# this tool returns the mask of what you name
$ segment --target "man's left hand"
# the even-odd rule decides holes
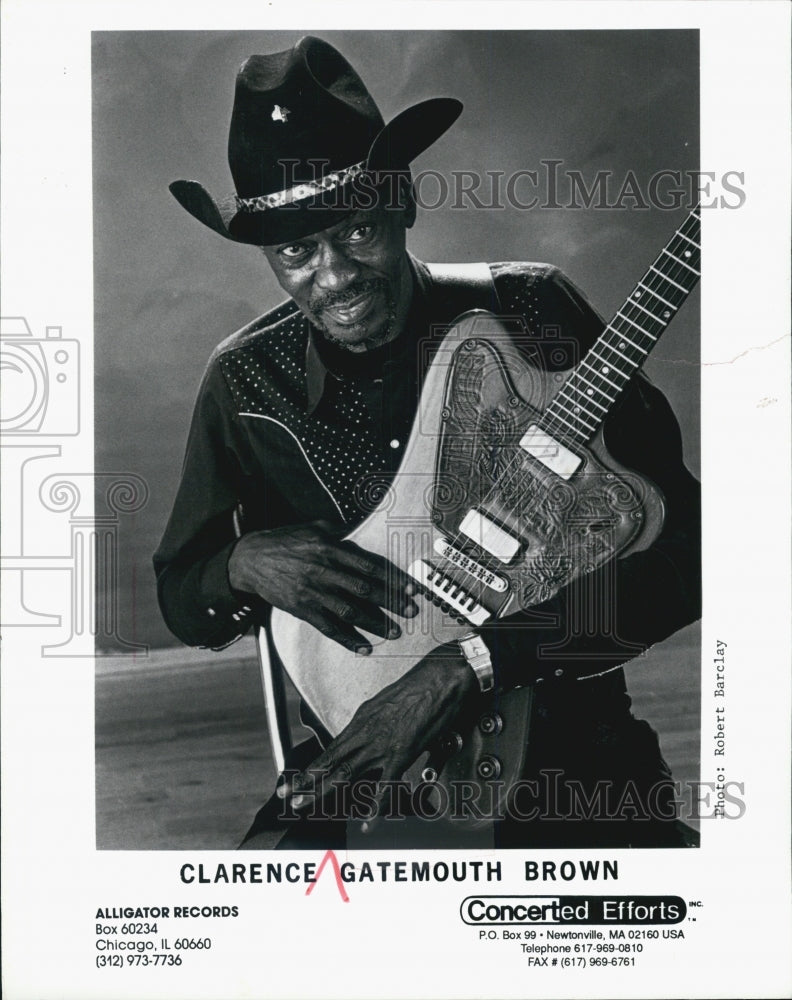
[[[432,652],[398,680],[386,687],[360,706],[347,726],[312,764],[290,782],[279,786],[277,793],[282,799],[292,795],[292,806],[298,810],[332,793],[334,782],[352,782],[364,776],[386,782],[397,780],[432,742],[449,729],[467,699],[479,689],[475,675],[461,654],[456,643],[449,643]]]

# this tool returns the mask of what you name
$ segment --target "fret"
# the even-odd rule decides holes
[[[597,354],[597,344],[595,344],[580,364],[587,364],[589,357],[593,357],[607,365],[614,375],[619,375],[623,378],[625,382],[629,382],[632,377],[632,371],[628,374],[613,364],[613,358],[603,358],[602,354]],[[610,345],[604,339],[600,347],[606,347],[610,349]],[[620,386],[619,393],[625,387]]]
[[[658,274],[666,281],[687,295],[688,291],[684,286],[679,284],[651,264],[650,269],[654,271]]]
[[[602,414],[607,412],[609,406],[603,406],[595,401],[590,395],[585,394],[578,388],[576,389],[571,387],[569,392],[566,386],[563,393],[556,396],[554,401],[562,399],[574,406],[579,406],[583,403],[593,403],[601,412],[599,415],[587,410],[588,415],[597,420],[602,420]],[[570,395],[570,391],[579,393],[579,397],[574,397]],[[610,406],[614,400],[609,400]]]
[[[662,252],[673,259],[677,263],[689,270],[698,277],[700,277],[700,272],[696,269],[687,263],[683,260],[677,257],[665,248]]]
[[[604,341],[603,346],[617,354],[634,367],[638,369],[639,365],[616,348]]]
[[[662,250],[580,363],[569,373],[559,391],[547,407],[541,422],[542,428],[556,435],[558,440],[582,444],[591,439],[602,424],[613,403],[631,379],[700,277],[698,252],[699,247],[692,235],[698,236],[698,215],[692,212]],[[652,287],[653,274],[669,284],[662,286],[664,294]],[[656,332],[647,329],[647,325],[657,324]],[[675,273],[674,279],[665,273],[665,268]],[[636,307],[646,318],[632,311],[630,307]],[[632,337],[621,332],[629,327]],[[637,360],[626,352],[635,351]],[[670,297],[677,297],[678,303],[670,302]]]
[[[569,428],[579,435],[581,432],[579,427],[576,427],[564,419],[562,415],[554,412],[551,416],[551,420],[559,420]],[[549,408],[548,411],[549,414]]]
[[[624,378],[626,383],[631,376],[624,373],[618,367],[614,367],[612,359],[606,359],[596,352],[596,344],[588,353],[581,364],[588,364],[588,357],[595,357]],[[607,348],[609,346],[607,343],[603,342],[602,346]]]
[[[593,414],[588,413],[584,408],[577,406],[576,409],[583,412],[595,421],[593,425],[590,425],[581,417],[580,412],[574,412],[574,409],[571,410],[567,407],[563,407],[567,412],[576,419],[583,423],[588,431],[593,431],[597,428],[598,423],[601,418]],[[551,407],[556,405],[561,406],[561,401],[559,397],[556,397],[551,405]],[[549,413],[551,408],[547,409]]]
[[[642,347],[640,347],[624,333],[621,333],[611,326],[607,328],[611,330],[619,336],[619,341],[625,341],[632,347],[633,347],[642,354],[648,354],[649,352]],[[619,347],[623,347],[625,345],[619,342]],[[612,345],[608,344],[609,348]]]
[[[601,420],[601,416],[589,410],[582,404],[588,401],[588,397],[582,397],[579,401],[575,401],[571,396],[564,394],[559,394],[554,399],[548,408],[549,412],[555,404],[560,406],[567,404],[564,408],[572,415],[577,417],[581,411],[582,413],[596,423]]]
[[[668,301],[660,295],[657,292],[650,288],[642,282],[638,282],[639,286],[643,288],[649,292],[671,309],[676,310],[677,307]]]
[[[608,401],[608,405],[610,405],[615,401],[606,392],[594,383],[587,379],[585,377],[582,373],[583,364],[570,375],[569,382],[571,383],[572,379],[576,378],[580,378],[600,394]],[[587,398],[588,398],[602,409],[607,409],[607,407],[602,407],[587,394]],[[580,391],[576,386],[574,391]]]
[[[657,340],[657,336],[650,333],[634,321],[625,315],[619,310],[616,315],[632,325],[642,333],[654,341]],[[613,328],[611,324],[611,328]]]
[[[628,303],[631,306],[635,306],[640,309],[658,323],[664,326],[667,325],[667,321],[659,317],[639,303],[638,301],[631,297]],[[620,311],[618,315],[623,315]]]
[[[674,233],[679,236],[685,240],[693,246],[698,250],[700,250],[699,244],[695,241],[691,239],[679,230]]]
[[[595,372],[597,376],[607,382],[617,390],[617,393],[621,392],[623,386],[619,386],[613,382],[604,374],[602,370],[596,370],[585,359],[581,366],[588,365],[589,369]],[[607,369],[609,372],[613,370],[609,365],[603,362],[603,367]],[[619,369],[615,369],[627,380],[628,377],[622,374]]]

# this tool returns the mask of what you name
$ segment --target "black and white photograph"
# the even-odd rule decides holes
[[[698,780],[700,567],[698,301],[700,267],[698,39],[696,31],[574,32],[378,32],[328,34],[98,33],[93,37],[97,468],[127,468],[147,484],[148,504],[119,529],[118,635],[152,650],[126,667],[102,661],[97,678],[97,835],[99,847],[340,847],[414,847],[697,846],[689,782]],[[723,198],[744,198],[737,178],[724,178]],[[632,671],[641,709],[633,711],[623,665]],[[249,640],[258,630],[264,679]],[[682,779],[677,785],[664,755],[673,756]]]
[[[789,11],[772,3],[390,3],[174,5],[75,2],[68,12],[37,0],[3,9],[2,313],[3,991],[14,1000],[434,997],[789,996],[790,884],[790,288]]]

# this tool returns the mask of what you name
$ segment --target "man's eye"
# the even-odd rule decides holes
[[[293,244],[281,248],[278,252],[283,257],[287,259],[296,259],[302,256],[306,252],[306,248],[304,244]]]
[[[347,242],[359,242],[369,237],[374,227],[368,224],[358,226],[351,230],[347,237]]]

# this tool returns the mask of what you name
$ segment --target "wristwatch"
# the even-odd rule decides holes
[[[457,640],[462,654],[474,672],[482,692],[486,692],[492,689],[494,685],[494,672],[490,652],[483,639],[474,631],[463,636]]]

